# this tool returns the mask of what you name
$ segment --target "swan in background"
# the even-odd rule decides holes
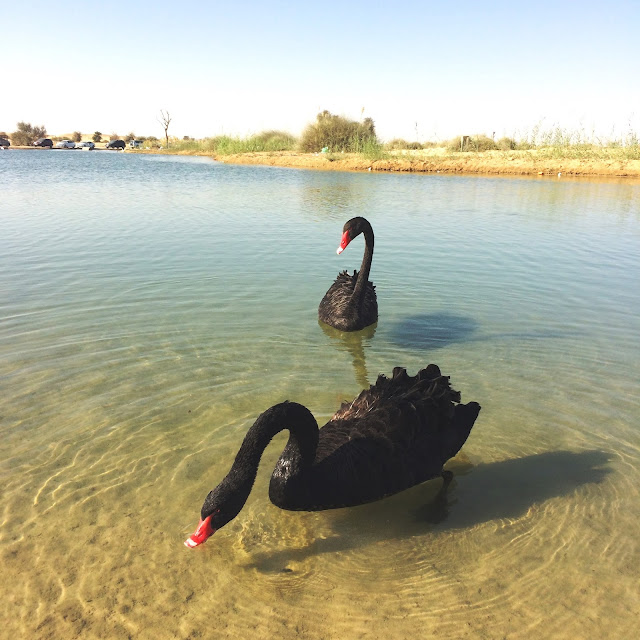
[[[365,241],[365,250],[360,272],[354,271],[353,275],[349,275],[346,270],[340,273],[323,298],[319,306],[318,314],[321,321],[341,331],[357,331],[377,322],[378,316],[377,298],[374,285],[368,280],[372,260],[374,245],[374,234],[370,223],[364,217],[354,217],[344,224],[341,242],[337,251],[338,255],[345,249],[354,238],[363,233]]]

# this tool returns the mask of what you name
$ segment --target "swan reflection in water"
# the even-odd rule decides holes
[[[355,377],[357,383],[359,387],[365,389],[370,386],[366,364],[365,348],[368,348],[377,328],[377,323],[369,326],[362,330],[355,332],[343,332],[332,327],[319,320],[318,323],[326,335],[330,338],[331,344],[339,350],[347,352],[351,357],[354,369]]]

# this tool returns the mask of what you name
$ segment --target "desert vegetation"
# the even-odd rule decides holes
[[[38,137],[49,137],[55,142],[62,139],[103,141],[119,139],[143,141],[137,152],[154,152],[211,155],[236,162],[261,162],[293,166],[321,166],[339,168],[411,171],[451,171],[505,173],[568,173],[598,175],[640,175],[640,138],[630,127],[628,133],[603,139],[583,130],[575,131],[555,127],[545,128],[539,123],[530,130],[496,138],[482,133],[457,136],[449,140],[408,140],[396,138],[384,143],[378,139],[373,118],[353,120],[324,110],[297,137],[282,130],[268,130],[242,137],[225,135],[196,139],[190,136],[174,137],[168,135],[169,114],[163,112],[164,141],[152,136],[136,136],[132,131],[124,137],[115,132],[105,137],[100,131],[84,135],[77,131],[59,136],[47,135],[46,127],[19,121],[16,131],[8,136],[13,146],[28,146]]]
[[[31,145],[34,140],[48,136],[47,135],[46,126],[32,126],[31,123],[22,122],[18,122],[16,131],[11,134],[10,137],[11,141],[14,146],[24,146]]]

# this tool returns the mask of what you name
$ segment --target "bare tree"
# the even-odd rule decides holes
[[[160,110],[160,116],[159,121],[163,127],[165,132],[166,147],[169,148],[168,134],[168,130],[171,119],[169,112],[164,110]]]

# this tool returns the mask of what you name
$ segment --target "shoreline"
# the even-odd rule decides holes
[[[589,154],[585,158],[555,157],[539,150],[523,151],[497,151],[452,153],[442,149],[390,152],[380,159],[370,159],[360,154],[276,152],[254,152],[226,155],[214,155],[215,160],[229,164],[246,164],[322,170],[382,172],[473,174],[535,176],[543,175],[550,176],[640,178],[640,160],[620,158],[612,154]]]
[[[144,153],[207,156],[226,164],[259,165],[303,169],[331,171],[421,173],[521,176],[591,177],[640,179],[640,159],[625,158],[621,149],[599,149],[580,152],[569,149],[565,154],[551,148],[517,151],[453,152],[441,147],[423,150],[388,151],[377,158],[369,158],[362,154],[348,153],[304,153],[292,151],[252,152],[233,154],[221,154],[201,150],[141,149],[125,149],[124,153]],[[15,150],[48,151],[49,149],[16,146],[7,148],[6,151]],[[96,147],[93,151],[118,151]],[[74,151],[70,149],[50,149],[54,151]]]

